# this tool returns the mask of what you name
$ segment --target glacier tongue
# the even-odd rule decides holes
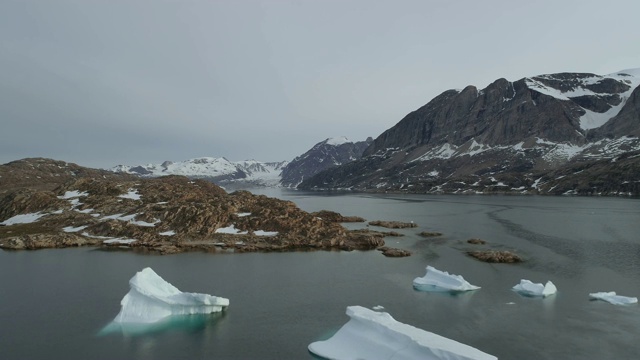
[[[385,312],[378,312],[359,306],[349,306],[346,311],[350,319],[334,336],[327,340],[314,342],[308,346],[309,351],[324,358],[331,359],[367,359],[371,360],[394,359],[398,360],[407,359],[431,359],[464,360],[480,359],[489,360],[498,358],[472,347],[427,331],[396,321],[391,315]]]
[[[229,304],[229,299],[206,294],[182,292],[159,276],[150,268],[145,268],[132,277],[129,282],[131,290],[124,296],[121,302],[122,307],[120,312],[113,321],[117,323],[154,323],[173,315],[206,314],[223,311]]]

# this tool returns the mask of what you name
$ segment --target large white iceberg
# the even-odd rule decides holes
[[[638,302],[638,299],[635,297],[629,297],[618,295],[614,292],[599,292],[597,293],[590,293],[589,296],[591,299],[598,300],[603,300],[615,305],[623,305],[634,304]]]
[[[427,269],[426,275],[422,277],[418,277],[413,280],[413,285],[417,290],[436,291],[467,291],[480,289],[480,287],[472,285],[463,278],[463,276],[450,274],[445,271],[441,271],[430,266],[426,266],[426,271]]]
[[[182,292],[159,276],[150,268],[145,268],[130,279],[130,290],[124,297],[121,302],[122,307],[120,312],[113,321],[117,323],[130,323],[147,324],[157,322],[169,316],[176,315],[206,314],[223,311],[229,304],[229,299],[213,296],[206,294]]]
[[[427,331],[396,321],[391,315],[385,312],[378,312],[359,306],[349,306],[346,313],[351,319],[334,335],[330,339],[311,343],[308,348],[312,353],[327,359],[345,360],[366,359],[370,360],[387,359],[401,360],[408,359],[487,360],[498,358],[472,347]]]
[[[515,291],[523,295],[528,296],[536,297],[537,296],[545,297],[556,294],[557,290],[556,286],[550,281],[549,281],[544,285],[540,283],[534,283],[528,280],[521,279],[520,283],[512,288]]]

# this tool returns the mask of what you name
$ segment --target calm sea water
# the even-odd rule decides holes
[[[87,248],[12,252],[0,250],[0,359],[312,359],[306,345],[329,336],[349,320],[345,314],[347,305],[382,306],[399,321],[460,341],[503,359],[637,359],[640,355],[640,305],[623,307],[588,300],[589,292],[614,291],[626,296],[640,296],[640,201],[636,199],[553,197],[483,196],[379,196],[344,194],[320,194],[268,189],[261,192],[293,201],[306,211],[329,209],[370,219],[413,221],[420,227],[401,230],[407,236],[387,239],[388,244],[415,252],[408,258],[386,258],[378,252],[320,252],[249,254],[210,254],[198,253],[158,256]],[[231,305],[223,315],[179,318],[165,325],[139,332],[129,329],[101,332],[119,311],[119,302],[128,291],[128,279],[147,265],[182,291],[209,293],[229,298]],[[424,275],[427,264],[462,276],[483,289],[458,296],[414,291],[411,285],[413,278]],[[464,250],[475,248],[464,241],[475,236],[489,242],[488,248],[516,250],[528,260],[518,265],[481,263],[464,255]],[[560,293],[547,299],[523,298],[509,289],[522,279],[555,283]],[[423,230],[443,232],[444,236],[436,240],[419,238],[416,234]]]

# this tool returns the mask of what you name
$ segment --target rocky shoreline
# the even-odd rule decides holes
[[[342,215],[331,211],[308,213],[300,209],[292,202],[239,191],[229,194],[217,185],[204,180],[193,180],[179,176],[145,179],[109,174],[47,159],[28,159],[0,166],[0,224],[0,249],[27,250],[84,246],[103,246],[107,248],[127,248],[164,254],[170,254],[188,251],[235,252],[312,250],[372,250],[384,245],[384,237],[391,234],[369,230],[346,230],[340,222],[363,222],[362,218]],[[22,184],[23,177],[44,179]]]

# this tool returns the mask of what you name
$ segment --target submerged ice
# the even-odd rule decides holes
[[[207,314],[223,311],[229,304],[229,299],[206,294],[182,292],[159,276],[150,268],[145,268],[130,279],[130,290],[121,301],[121,311],[113,321],[117,323],[134,323],[143,324],[154,323],[173,315]]]
[[[550,280],[544,285],[540,283],[534,283],[528,280],[522,279],[519,284],[514,286],[512,289],[517,292],[523,295],[528,296],[536,297],[537,296],[545,297],[556,294],[557,290],[556,286]]]
[[[321,357],[329,359],[367,359],[371,360],[386,359],[400,360],[405,359],[430,359],[467,360],[476,359],[489,360],[497,358],[472,347],[427,331],[396,321],[391,315],[385,312],[378,312],[359,306],[349,306],[346,311],[350,319],[331,339],[311,343],[308,347],[309,351]]]
[[[463,278],[463,276],[450,274],[445,271],[441,271],[430,266],[427,266],[426,271],[427,269],[426,275],[422,277],[418,277],[413,280],[413,285],[417,290],[432,291],[467,291],[480,289],[480,287],[472,285]]]

